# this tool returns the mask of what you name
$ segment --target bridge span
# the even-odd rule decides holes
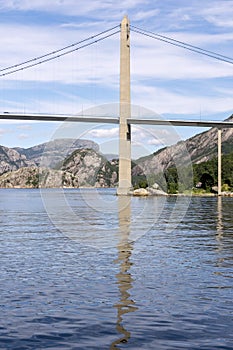
[[[120,56],[120,90],[119,113],[119,117],[86,115],[52,114],[37,114],[31,113],[27,114],[9,113],[8,112],[0,113],[0,120],[32,121],[57,122],[74,122],[119,124],[119,185],[117,191],[117,195],[127,195],[131,185],[131,130],[130,126],[134,124],[162,126],[160,125],[172,126],[195,127],[216,127],[218,130],[218,194],[221,195],[221,136],[223,128],[233,128],[233,122],[225,121],[172,120],[149,118],[143,119],[133,118],[131,115],[130,79],[130,24],[127,16],[125,16],[121,23]]]
[[[104,116],[77,115],[71,114],[41,114],[31,113],[27,114],[15,113],[10,113],[0,113],[0,120],[30,121],[58,122],[72,122],[95,123],[120,124],[120,117]],[[166,119],[144,118],[140,119],[136,118],[126,118],[126,124],[131,125],[149,125],[162,126],[164,125],[169,126],[173,126],[196,127],[208,128],[214,127],[219,129],[228,128],[233,128],[233,122],[225,121],[186,120],[182,119]]]

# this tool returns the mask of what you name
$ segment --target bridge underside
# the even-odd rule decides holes
[[[93,123],[120,124],[120,119],[115,117],[107,116],[92,116],[78,115],[44,114],[31,114],[9,113],[0,113],[0,120],[30,121],[58,122],[74,122]],[[176,120],[154,119],[152,118],[150,119],[126,118],[126,125],[161,125],[174,126],[197,127],[208,128],[215,127],[219,129],[228,128],[233,128],[233,122],[223,121],[206,121],[184,120]],[[127,133],[129,130],[127,128]]]

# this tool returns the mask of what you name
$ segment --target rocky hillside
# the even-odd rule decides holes
[[[135,175],[144,173],[145,175],[154,174],[162,172],[170,167],[181,167],[188,164],[191,160],[194,165],[212,159],[217,153],[217,128],[211,128],[210,130],[196,135],[185,141],[178,142],[178,143],[160,150],[149,156],[141,158],[136,161],[137,165],[133,169],[133,174]],[[223,153],[230,153],[233,149],[233,129],[223,129],[222,136],[222,147]],[[226,120],[233,121],[233,115]]]
[[[99,145],[92,141],[86,140],[60,139],[37,145],[28,149],[20,148],[8,148],[0,145],[0,175],[12,171],[18,170],[19,168],[26,167],[37,166],[53,168],[54,167],[59,167],[67,156],[73,153],[75,150],[85,148],[90,149],[94,149],[97,153],[99,149]]]
[[[78,178],[79,186],[83,186],[108,187],[113,187],[116,185],[118,177],[117,172],[118,172],[117,165],[114,161],[109,162],[108,160],[101,155],[92,149],[83,149],[74,151],[71,156],[65,159],[63,163],[62,169],[65,174],[70,173]]]
[[[52,188],[57,187],[68,187],[72,188],[83,187],[112,187],[116,186],[118,179],[118,162],[112,161],[110,162],[95,151],[91,149],[80,149],[75,151],[68,157],[65,160],[59,169],[52,169],[34,166],[21,168],[16,171],[11,171],[0,176],[0,187],[5,188],[27,188],[50,187]]]
[[[35,164],[53,168],[57,166],[59,163],[63,162],[66,157],[74,152],[75,150],[84,148],[87,149],[92,149],[98,152],[99,148],[98,144],[92,141],[83,139],[57,139],[52,141],[31,147],[26,149],[22,148],[13,148],[20,154],[26,157],[26,159],[31,161]]]
[[[33,161],[27,159],[25,155],[21,154],[14,149],[9,148],[2,146],[0,146],[0,175],[1,175],[8,172],[14,171],[22,167],[26,167],[35,165]]]
[[[12,172],[6,173],[0,176],[0,188],[32,188],[47,187],[52,188],[59,187],[63,187],[65,182],[67,187],[78,187],[78,180],[71,173],[64,174],[63,171],[45,168],[40,168],[36,166],[31,167],[24,167]]]
[[[36,187],[40,186],[45,187],[58,187],[62,186],[69,187],[91,186],[104,187],[113,187],[117,185],[118,177],[118,160],[109,160],[98,152],[100,147],[95,143],[87,140],[71,140],[63,139],[53,141],[26,149],[19,148],[11,149],[6,147],[0,146],[0,187]],[[217,129],[213,128],[184,141],[181,141],[174,145],[160,150],[149,156],[138,159],[132,166],[132,180],[134,185],[148,177],[151,176],[152,180],[154,175],[163,173],[168,169],[174,167],[182,169],[189,164],[198,164],[212,159],[217,153]],[[230,153],[233,149],[233,129],[223,129],[222,138],[222,149],[225,154]],[[15,175],[14,171],[24,168]],[[232,116],[227,120],[233,120]]]

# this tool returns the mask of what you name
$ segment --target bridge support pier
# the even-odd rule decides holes
[[[117,195],[127,195],[131,187],[131,133],[130,126],[131,125],[127,124],[127,119],[131,117],[131,109],[130,86],[130,34],[129,21],[126,15],[121,22],[121,30],[120,53],[120,114],[119,137],[119,183],[117,191]]]
[[[220,196],[222,191],[221,189],[222,185],[222,163],[221,159],[222,155],[221,146],[222,130],[223,129],[218,129],[218,196]]]

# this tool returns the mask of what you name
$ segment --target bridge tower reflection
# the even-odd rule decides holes
[[[117,282],[120,296],[119,302],[114,305],[117,310],[117,314],[116,329],[120,336],[117,340],[112,343],[110,347],[111,350],[120,348],[116,345],[127,343],[131,336],[131,333],[127,329],[126,325],[123,325],[123,316],[128,313],[136,311],[138,309],[135,305],[135,301],[131,299],[130,290],[132,287],[133,279],[130,272],[130,267],[132,266],[132,262],[130,260],[133,250],[133,243],[129,241],[130,230],[131,216],[131,198],[126,196],[118,197],[118,208],[119,212],[118,216],[119,222],[119,242],[117,246],[118,252],[118,257],[115,261],[116,264],[119,264],[119,271],[116,275]]]

